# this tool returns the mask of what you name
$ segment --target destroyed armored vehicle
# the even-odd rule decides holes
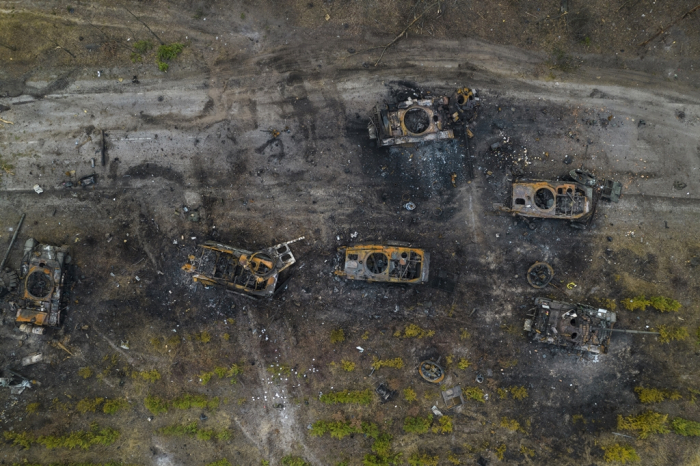
[[[428,280],[430,255],[422,249],[413,248],[407,243],[400,243],[396,242],[384,244],[363,244],[350,247],[344,246],[337,250],[345,255],[335,274],[353,280],[364,280],[370,282],[384,282],[414,284],[425,284]]]
[[[524,324],[524,329],[532,341],[564,347],[570,350],[587,352],[599,354],[606,353],[616,320],[616,314],[605,309],[601,309],[582,304],[573,304],[556,301],[545,298],[535,298],[535,305]]]
[[[245,250],[210,241],[200,245],[201,253],[199,257],[189,256],[190,261],[182,269],[193,274],[193,280],[206,286],[220,286],[232,292],[255,298],[267,298],[272,296],[277,289],[281,272],[287,269],[296,262],[289,245],[304,238],[304,236],[295,240],[283,243],[255,252]]]
[[[464,114],[473,108],[479,102],[472,89],[464,88],[459,90],[451,97],[445,96],[409,98],[396,104],[375,107],[368,126],[370,140],[376,140],[378,147],[415,143],[455,138],[455,128],[464,121]]]
[[[59,247],[50,245],[40,244],[31,238],[26,241],[20,272],[22,278],[19,300],[10,304],[16,311],[16,322],[26,324],[55,327],[61,324],[61,314],[64,309],[64,288],[67,271],[67,266],[71,260],[68,246]]]
[[[508,205],[494,204],[495,209],[524,217],[537,218],[565,219],[573,222],[584,223],[591,219],[599,199],[603,199],[618,203],[622,188],[621,183],[608,180],[597,180],[591,173],[581,170],[574,170],[569,173],[568,180],[560,181],[553,181],[518,179],[513,179],[510,199]]]

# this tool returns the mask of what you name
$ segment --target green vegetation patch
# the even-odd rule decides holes
[[[345,334],[343,329],[336,329],[331,331],[330,338],[331,343],[341,343],[345,341]]]
[[[419,416],[413,417],[406,417],[404,420],[403,430],[407,433],[423,434],[428,432],[432,424],[432,415],[427,415],[429,416],[423,418]]]
[[[112,399],[110,400],[106,400],[104,404],[102,409],[105,414],[111,415],[115,414],[119,411],[128,407],[128,402],[123,399]]]
[[[320,401],[325,404],[351,404],[349,403],[364,405],[369,405],[372,400],[372,393],[371,389],[352,391],[346,390],[327,393],[320,396]]]
[[[142,54],[144,54],[153,49],[153,43],[149,40],[142,40],[134,42],[133,47],[135,52]]]
[[[662,343],[669,343],[672,341],[681,341],[685,340],[689,338],[689,334],[687,328],[683,327],[669,327],[662,325],[657,328],[660,334],[659,341]]]
[[[691,421],[686,419],[680,418],[675,418],[671,423],[671,427],[675,433],[683,436],[696,437],[700,436],[700,422]]]
[[[157,396],[152,395],[148,395],[144,401],[145,406],[152,414],[157,415],[163,413],[167,413],[169,406],[169,402]]]
[[[351,372],[355,370],[356,365],[354,362],[347,360],[342,360],[341,363],[343,370],[347,372]]]
[[[132,377],[137,379],[141,379],[150,383],[154,383],[161,379],[161,373],[156,369],[149,371],[144,371],[136,372],[132,373]]]
[[[26,407],[25,409],[27,414],[33,414],[39,411],[40,405],[40,403],[36,402],[32,403],[29,403]]]
[[[382,360],[378,359],[376,356],[373,358],[373,362],[372,366],[375,370],[379,370],[383,367],[387,367],[399,369],[403,368],[404,364],[403,359],[399,357],[394,359]]]
[[[240,375],[243,371],[243,366],[238,364],[233,364],[229,367],[225,367],[221,366],[215,367],[212,371],[203,373],[198,376],[202,385],[208,384],[211,379],[216,375],[219,379],[230,378],[231,380],[231,385],[237,382],[236,376]]]
[[[508,389],[515,400],[522,400],[529,397],[527,389],[523,386],[513,386]]]
[[[76,405],[76,410],[79,412],[84,414],[88,412],[96,412],[97,408],[104,402],[104,398],[96,398],[92,399],[86,398],[79,401]]]
[[[181,54],[185,47],[185,44],[179,43],[174,43],[166,45],[162,45],[158,48],[157,53],[157,63],[160,71],[167,71],[169,68],[168,62],[175,59]]]
[[[207,464],[206,466],[232,466],[230,462],[226,459],[225,458]]]
[[[416,338],[421,339],[427,337],[431,337],[435,335],[435,330],[426,330],[415,324],[408,324],[403,330],[399,329],[393,335],[394,337],[401,338]]]
[[[27,449],[34,444],[39,444],[44,446],[49,449],[71,449],[80,448],[87,451],[92,445],[101,445],[108,446],[113,444],[121,436],[118,430],[107,427],[101,428],[94,423],[89,430],[74,431],[68,434],[62,435],[36,436],[29,432],[3,432],[5,439],[16,446],[20,446]]]
[[[218,408],[220,404],[219,397],[210,398],[204,395],[185,394],[172,400],[170,405],[175,408],[183,410],[193,408],[214,410]]]
[[[295,456],[289,455],[288,455],[282,458],[282,464],[285,466],[311,466],[311,464],[306,462],[303,458]]]
[[[438,434],[444,434],[453,432],[453,427],[452,418],[448,416],[443,416],[439,418],[437,425],[433,426],[432,432]]]
[[[339,440],[352,434],[361,433],[375,439],[379,437],[379,430],[376,424],[368,422],[363,422],[359,420],[345,421],[328,421],[320,420],[313,423],[310,435],[316,437],[320,437],[329,432],[331,437]]]
[[[91,368],[89,367],[83,367],[78,370],[78,375],[83,378],[86,379],[92,376],[93,372]]]
[[[633,447],[627,444],[621,444],[617,443],[606,447],[601,447],[605,452],[605,456],[604,458],[607,463],[617,462],[623,464],[635,462],[639,462],[640,458]]]
[[[408,464],[411,466],[438,466],[439,462],[439,456],[435,455],[436,456],[429,455],[425,453],[415,453],[410,455],[408,459]]]
[[[485,400],[483,391],[477,387],[467,387],[462,389],[463,393],[466,398],[474,400],[485,404]]]
[[[508,418],[507,417],[503,417],[500,422],[500,426],[514,432],[521,430],[521,426],[519,422],[517,420]]]
[[[643,295],[641,295],[636,297],[624,300],[623,299],[623,304],[626,309],[630,311],[640,310],[644,310],[648,307],[651,307],[661,312],[677,312],[681,307],[680,302],[670,298],[662,296],[653,296],[648,299]]]
[[[458,368],[462,370],[466,370],[467,368],[471,366],[471,362],[469,361],[465,358],[461,358],[459,362],[458,363]]]
[[[403,390],[403,395],[405,400],[409,402],[416,401],[417,399],[417,395],[415,391],[411,388],[407,388]]]
[[[678,400],[682,398],[680,394],[676,391],[667,390],[663,389],[647,388],[639,386],[634,389],[635,393],[637,393],[641,403],[655,403],[664,401],[665,399]]]
[[[617,429],[622,430],[635,431],[640,439],[645,439],[651,434],[661,434],[670,432],[668,425],[668,415],[663,414],[651,411],[647,411],[637,416],[633,416],[625,417],[618,415]]]
[[[188,424],[176,424],[159,429],[157,432],[162,435],[171,436],[188,436],[202,441],[219,440],[227,440],[231,438],[230,430],[224,429],[218,431],[214,429],[205,429],[200,427],[196,421],[194,421]]]

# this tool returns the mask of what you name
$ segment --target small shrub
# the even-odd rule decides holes
[[[471,363],[465,358],[461,358],[458,364],[458,368],[462,370],[466,370],[467,368],[471,366]]]
[[[406,417],[403,426],[403,430],[407,433],[423,434],[428,432],[431,426],[432,422],[432,415],[428,415],[427,417],[423,418],[419,416],[413,417]]]
[[[527,389],[523,386],[517,387],[519,386],[513,386],[511,387],[510,388],[510,392],[512,396],[515,400],[522,400],[529,397]]]
[[[141,63],[143,60],[143,56],[140,54],[136,52],[132,52],[130,55],[130,59],[132,62],[133,63]]]
[[[104,398],[100,398],[90,399],[86,398],[79,401],[76,406],[77,411],[84,414],[88,412],[96,412],[97,408],[104,402]]]
[[[330,338],[331,343],[335,344],[337,343],[341,343],[345,341],[345,337],[344,330],[342,329],[336,329],[331,331]]]
[[[214,438],[221,440],[229,439],[231,436],[230,432],[226,430],[218,431],[211,429],[203,429],[199,427],[196,421],[194,421],[188,424],[176,424],[159,429],[157,432],[162,435],[171,436],[188,436],[199,440],[206,441],[212,440]]]
[[[453,453],[449,453],[448,456],[448,461],[453,464],[456,465],[460,465],[461,463],[460,459]]]
[[[230,462],[227,459],[223,458],[225,459],[218,460],[207,464],[206,466],[232,466]]]
[[[535,454],[535,453],[534,449],[529,448],[525,445],[521,445],[520,448],[520,452],[523,456],[527,457],[534,458]]]
[[[506,417],[503,417],[500,422],[500,426],[514,432],[521,430],[521,427],[518,421],[514,419],[510,419]]]
[[[288,455],[282,458],[282,464],[285,466],[312,466],[300,457],[289,455]]]
[[[168,45],[161,45],[158,49],[157,53],[157,57],[160,62],[169,61],[174,59],[178,57],[182,52],[184,50],[185,44],[179,43],[173,43]]]
[[[485,404],[485,400],[483,391],[477,387],[467,387],[462,390],[465,397]]]
[[[410,324],[405,327],[402,334],[401,330],[397,330],[394,334],[394,337],[401,338],[416,338],[421,339],[427,337],[431,337],[435,335],[435,330],[426,330],[422,328],[415,324]]]
[[[432,433],[440,433],[442,434],[451,433],[453,430],[452,418],[448,416],[441,416],[438,421],[438,425],[432,427]]]
[[[380,360],[375,355],[372,366],[376,371],[383,367],[388,367],[392,368],[401,369],[404,365],[402,358],[398,357],[393,359],[385,360]]]
[[[36,440],[34,436],[31,433],[25,432],[3,431],[3,435],[7,441],[11,441],[13,446],[19,446],[25,449],[29,449]]]
[[[438,466],[439,462],[439,456],[433,456],[423,453],[413,453],[408,459],[408,464],[411,466]]]
[[[372,400],[372,393],[371,389],[367,389],[359,391],[350,391],[346,389],[346,390],[327,393],[320,396],[320,401],[325,404],[347,404],[351,403],[363,405],[369,405]]]
[[[407,388],[403,390],[403,394],[405,401],[411,402],[417,400],[417,395],[415,391],[411,388]]]
[[[362,340],[368,340],[369,338],[369,331],[365,331],[361,337]]]
[[[140,54],[144,54],[151,50],[153,47],[153,43],[149,40],[140,40],[133,43],[134,50]]]
[[[696,437],[700,436],[700,422],[691,421],[686,419],[680,418],[676,418],[671,422],[671,426],[676,434],[684,436]]]
[[[205,343],[205,344],[211,341],[211,334],[207,331],[202,331],[202,332],[194,334],[191,338],[198,342]]]
[[[158,61],[157,64],[159,71],[166,72],[169,70],[169,64],[167,63]]]
[[[169,407],[169,403],[161,398],[153,395],[150,395],[145,398],[144,402],[145,406],[152,414],[157,415],[163,413],[167,413]]]
[[[646,300],[644,294],[636,297],[624,300],[624,306],[628,311],[644,310],[648,307],[651,307],[661,312],[676,312],[681,308],[681,304],[677,301],[667,297],[659,296],[654,296]]]
[[[224,333],[222,336],[222,339],[225,341],[229,341],[230,339],[230,335],[228,333]]]
[[[639,398],[641,403],[655,403],[664,401],[665,399],[678,400],[682,398],[680,394],[675,391],[651,388],[645,388],[640,386],[633,389],[637,394]]]
[[[685,340],[690,337],[687,328],[683,327],[669,327],[662,325],[657,328],[660,334],[659,341],[662,343],[669,343],[672,341],[681,341]]]
[[[625,417],[618,415],[617,429],[622,430],[635,431],[640,439],[645,439],[651,434],[661,434],[670,432],[668,425],[668,415],[664,415],[653,411],[648,411],[636,416]]]
[[[506,389],[501,388],[497,388],[496,390],[498,395],[500,399],[507,399],[508,395],[508,393]]]
[[[84,379],[86,379],[92,376],[93,372],[91,368],[89,367],[83,367],[78,370],[78,375]]]
[[[204,395],[199,395],[185,394],[172,400],[171,405],[173,408],[184,410],[193,408],[214,410],[218,408],[220,404],[219,396],[210,399]]]
[[[115,414],[119,411],[128,407],[127,401],[123,399],[113,399],[105,401],[103,408],[103,413],[111,415]]]
[[[154,383],[161,379],[161,373],[156,369],[152,369],[154,370],[148,371],[133,372],[132,377],[142,379],[147,382]]]
[[[575,424],[578,422],[581,422],[582,424],[586,424],[587,422],[582,414],[576,414],[572,416],[572,423]]]
[[[356,364],[353,362],[346,360],[342,360],[341,363],[343,370],[347,372],[351,372],[355,370]]]
[[[36,402],[32,403],[29,403],[26,407],[25,409],[27,414],[32,414],[37,413],[40,407],[40,403]]]
[[[114,443],[120,436],[119,431],[108,427],[102,429],[93,423],[89,431],[74,431],[65,435],[60,435],[40,436],[36,439],[36,443],[43,445],[49,449],[53,449],[57,448],[68,449],[80,448],[87,451],[92,445],[101,445],[108,446]]]
[[[471,337],[470,333],[464,328],[463,327],[460,331],[459,336],[460,340],[465,340]]]
[[[505,444],[501,444],[496,448],[494,454],[495,452],[496,457],[502,462],[505,456],[505,452],[507,451],[507,447]]]
[[[616,462],[623,464],[635,462],[639,462],[640,458],[637,454],[634,448],[627,444],[619,444],[617,443],[606,447],[601,447],[605,452],[605,456],[604,458],[607,463]]]

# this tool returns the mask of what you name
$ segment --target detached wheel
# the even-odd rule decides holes
[[[549,264],[542,262],[536,262],[528,269],[527,276],[528,283],[533,287],[538,289],[543,288],[550,283],[554,276],[553,268]]]
[[[8,268],[0,272],[0,296],[10,293],[14,292],[17,288],[19,283],[19,278],[16,272]]]

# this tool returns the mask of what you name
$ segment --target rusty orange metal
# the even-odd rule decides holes
[[[392,244],[367,244],[338,248],[339,252],[344,253],[344,259],[341,265],[334,273],[352,280],[362,280],[370,282],[381,282],[419,284],[428,282],[430,254],[419,248],[413,248],[405,243],[394,243]]]

